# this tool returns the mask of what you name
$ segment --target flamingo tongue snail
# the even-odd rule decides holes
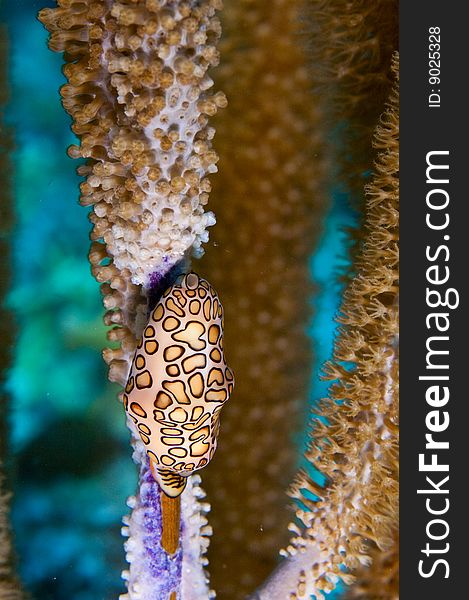
[[[188,476],[207,465],[216,450],[219,427],[219,413],[232,392],[234,385],[234,374],[225,362],[223,340],[223,308],[216,292],[206,280],[192,272],[180,276],[172,286],[167,289],[153,311],[137,347],[123,397],[130,426],[145,444],[153,475],[165,495],[171,498],[178,498],[185,488]],[[162,506],[170,507],[165,500]]]

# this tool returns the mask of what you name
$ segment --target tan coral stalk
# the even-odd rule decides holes
[[[222,443],[203,479],[213,507],[211,519],[215,534],[210,547],[211,578],[220,597],[237,599],[255,588],[275,565],[279,547],[287,542],[288,510],[284,492],[294,473],[297,458],[292,437],[299,428],[312,367],[311,350],[306,332],[311,286],[308,260],[315,246],[326,204],[322,187],[324,166],[321,116],[316,98],[310,94],[310,77],[301,21],[304,5],[303,0],[225,0],[221,49],[223,59],[214,76],[229,98],[229,105],[217,121],[217,148],[220,153],[220,172],[215,179],[211,202],[218,216],[212,236],[214,243],[200,267],[220,294],[227,312],[235,316],[225,322],[227,352],[238,384],[222,417]]]
[[[284,553],[285,561],[253,598],[274,600],[304,598],[314,595],[318,600],[322,600],[324,593],[332,590],[340,579],[350,584],[353,571],[369,564],[371,552],[379,550],[386,552],[393,548],[398,507],[398,399],[397,395],[398,353],[397,347],[398,325],[397,295],[398,291],[398,95],[394,88],[387,108],[375,133],[374,144],[380,152],[372,182],[366,189],[367,205],[364,235],[356,265],[356,275],[346,290],[339,318],[340,327],[333,360],[325,366],[326,377],[333,380],[328,398],[321,401],[311,436],[311,444],[306,454],[307,459],[326,476],[326,486],[320,487],[306,471],[298,475],[291,493],[303,506],[296,511],[298,522],[290,527],[294,535]],[[397,60],[393,70],[397,76]]]

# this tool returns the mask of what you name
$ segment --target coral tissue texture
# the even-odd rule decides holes
[[[138,494],[128,499],[128,505],[132,510],[131,514],[124,517],[123,535],[128,538],[125,544],[126,556],[130,568],[121,573],[127,584],[128,592],[120,597],[121,600],[196,600],[208,600],[215,595],[208,588],[208,579],[202,566],[200,557],[207,548],[211,531],[205,516],[209,509],[209,505],[203,501],[205,496],[199,485],[200,477],[196,475],[188,479],[188,483],[181,501],[182,527],[180,546],[174,555],[170,556],[161,550],[162,520],[161,506],[159,500],[160,490],[151,473],[143,444],[138,444],[135,450],[134,461],[140,465],[140,482]],[[206,559],[201,560],[206,565]]]
[[[203,478],[212,507],[210,521],[215,532],[209,550],[211,581],[221,600],[242,598],[266,577],[278,560],[278,549],[287,542],[287,525],[291,517],[284,492],[294,475],[297,458],[293,441],[294,432],[299,429],[312,367],[311,351],[306,331],[310,310],[311,285],[308,264],[319,231],[325,204],[322,186],[324,164],[318,103],[310,93],[310,77],[301,21],[305,3],[295,0],[225,0],[222,16],[223,34],[220,48],[223,59],[213,75],[217,85],[226,91],[230,104],[216,120],[216,146],[220,156],[220,171],[215,179],[210,203],[217,215],[217,224],[210,236],[213,242],[199,267],[219,293],[226,310],[225,336],[227,359],[236,376],[237,385],[221,417],[221,443]]]
[[[353,571],[361,568],[362,585],[368,585],[366,597],[374,597],[363,569],[375,558],[374,575],[381,571],[381,579],[388,581],[388,589],[395,584],[396,529],[398,517],[398,356],[397,351],[398,331],[398,98],[395,89],[374,135],[374,145],[380,152],[371,184],[366,188],[367,206],[364,233],[356,265],[356,275],[346,290],[339,318],[340,327],[333,360],[325,366],[325,374],[332,382],[328,398],[321,401],[318,412],[322,418],[315,421],[311,436],[311,443],[306,455],[309,461],[327,477],[323,488],[306,471],[299,474],[291,493],[301,504],[296,513],[298,521],[290,526],[294,536],[284,552],[285,561],[253,598],[261,600],[308,598],[311,594],[320,600],[342,580],[347,583],[353,582]]]
[[[345,600],[399,600],[399,531],[396,522],[394,530],[393,544],[388,549],[382,550],[376,546],[372,548],[370,552],[371,564],[360,566],[356,573],[356,580],[345,596]]]
[[[138,284],[148,285],[162,277],[189,248],[200,251],[200,243],[208,237],[206,227],[214,222],[213,214],[204,212],[211,186],[206,175],[216,170],[217,157],[211,146],[214,129],[208,125],[208,118],[227,102],[222,92],[211,96],[208,91],[212,84],[206,69],[219,61],[216,44],[221,32],[219,21],[215,14],[220,5],[218,0],[192,2],[148,0],[113,2],[59,0],[59,8],[40,10],[39,17],[51,33],[49,43],[51,50],[64,52],[64,72],[70,82],[61,88],[64,106],[73,118],[72,128],[80,140],[80,145],[70,147],[70,155],[89,159],[78,171],[87,178],[81,185],[81,204],[93,206],[90,258],[93,274],[102,285],[107,325],[117,325],[109,334],[109,339],[121,347],[105,350],[104,357],[110,366],[110,379],[124,385],[132,356],[146,317],[146,301]]]
[[[105,2],[86,0],[58,0],[59,8],[42,10],[39,17],[51,33],[49,45],[52,50],[64,52],[67,63],[63,70],[69,82],[61,90],[64,106],[74,120],[72,128],[80,140],[80,145],[69,148],[70,156],[91,159],[78,171],[87,178],[81,186],[81,204],[92,205],[93,239],[103,240],[116,268],[127,273],[134,284],[146,283],[149,275],[179,260],[191,246],[197,254],[208,237],[206,228],[214,223],[213,213],[205,212],[210,184],[206,176],[216,170],[217,156],[210,145],[215,130],[208,125],[208,118],[227,102],[223,93],[209,94],[212,83],[206,69],[218,63],[218,52],[215,46],[221,31],[215,12],[220,6],[220,0],[191,1],[149,0]]]

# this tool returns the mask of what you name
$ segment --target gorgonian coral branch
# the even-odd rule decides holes
[[[181,513],[182,529],[180,546],[175,555],[171,557],[161,550],[161,538],[163,525],[160,498],[160,488],[152,476],[144,445],[138,442],[135,446],[134,460],[140,466],[138,494],[128,499],[128,505],[132,510],[130,515],[124,517],[123,535],[128,538],[125,544],[126,557],[130,567],[122,573],[128,588],[127,594],[120,596],[121,600],[173,600],[172,594],[174,590],[178,590],[177,598],[196,600],[208,600],[215,596],[208,586],[208,577],[203,567],[208,562],[203,556],[208,546],[211,530],[206,517],[210,507],[204,500],[205,494],[200,487],[200,477],[196,474],[189,479],[181,501]]]
[[[64,52],[67,63],[63,71],[70,82],[61,89],[64,107],[73,119],[72,129],[80,140],[79,146],[71,146],[70,156],[91,159],[78,171],[87,178],[81,186],[81,204],[94,206],[90,218],[94,225],[91,239],[103,240],[115,266],[119,271],[127,270],[134,284],[148,283],[149,274],[159,270],[165,271],[191,247],[198,253],[202,241],[207,241],[206,227],[214,222],[213,214],[204,212],[210,188],[206,175],[216,171],[217,156],[210,146],[215,129],[208,126],[208,118],[227,102],[223,93],[208,94],[213,82],[207,74],[208,68],[218,63],[218,52],[215,45],[220,35],[220,23],[214,12],[221,6],[219,0],[192,1],[156,0],[119,1],[59,0],[60,8],[42,10],[39,17],[51,33],[49,45],[52,50]]]
[[[49,45],[53,51],[63,51],[66,62],[64,72],[69,82],[61,90],[64,106],[73,119],[72,128],[80,143],[69,148],[70,156],[87,160],[77,171],[87,179],[81,184],[81,204],[93,207],[89,217],[93,225],[89,257],[93,274],[100,283],[106,309],[105,324],[113,327],[107,337],[119,347],[104,350],[104,358],[109,365],[109,379],[124,385],[138,338],[142,333],[150,300],[163,290],[170,274],[182,269],[191,248],[194,255],[202,254],[201,244],[208,239],[207,227],[215,222],[213,214],[205,211],[210,185],[207,175],[216,171],[217,156],[210,145],[215,131],[207,122],[227,102],[223,93],[209,94],[212,82],[206,71],[218,62],[217,41],[220,35],[220,24],[215,12],[222,6],[219,0],[97,0],[58,0],[59,8],[41,10],[39,17],[51,33]],[[148,481],[148,470],[142,442],[134,438],[134,457],[140,465],[140,483],[126,533],[130,536],[126,546],[130,566],[125,575],[128,586],[128,598],[160,599],[166,584],[171,585],[169,573],[179,573],[177,598],[184,589],[184,598],[208,598],[209,592],[203,567],[208,531],[203,516],[208,508],[196,500],[202,494],[196,480],[189,485],[185,500],[188,509],[182,511],[182,531],[191,531],[181,554],[175,554],[172,570],[167,570],[162,545],[146,543],[158,538],[159,486]],[[199,581],[199,585],[189,585],[183,577]],[[135,549],[139,545],[145,561]]]
[[[374,144],[380,152],[372,182],[366,189],[367,205],[364,234],[356,264],[356,275],[346,290],[338,321],[340,326],[333,359],[324,369],[327,378],[334,381],[329,390],[329,397],[320,402],[311,436],[311,443],[306,454],[308,461],[326,477],[326,485],[320,486],[306,470],[299,473],[290,494],[301,503],[296,512],[298,522],[291,526],[293,536],[289,546],[282,552],[286,560],[254,597],[258,599],[302,598],[312,595],[320,600],[342,580],[349,584],[353,579],[351,572],[370,563],[370,553],[376,548],[385,552],[394,546],[398,506],[398,406],[397,391],[398,357],[397,341],[398,333],[398,95],[395,87],[374,137]],[[397,75],[397,62],[393,69]]]
[[[224,410],[222,421],[223,441],[203,479],[213,507],[210,521],[216,533],[209,548],[211,578],[218,593],[225,599],[237,599],[254,589],[275,566],[278,548],[287,543],[289,514],[284,491],[295,474],[297,457],[292,434],[301,427],[301,414],[305,409],[312,366],[312,352],[305,327],[310,315],[311,278],[309,264],[322,224],[326,202],[323,184],[325,167],[322,116],[317,97],[312,94],[301,19],[305,9],[304,0],[225,0],[223,14],[222,63],[213,76],[229,97],[229,106],[216,121],[220,172],[214,180],[211,202],[217,213],[217,226],[213,232],[214,245],[201,264],[202,271],[218,290],[226,308],[236,318],[226,319],[225,342],[237,382],[233,397]]]
[[[372,170],[374,154],[370,142],[377,121],[392,87],[392,79],[389,75],[392,55],[398,43],[398,4],[396,0],[308,0],[306,25],[309,35],[311,82],[324,107],[324,117],[333,134],[329,138],[337,164],[337,171],[331,174],[336,185],[338,179],[341,185],[350,191],[354,199],[361,202],[365,175]]]

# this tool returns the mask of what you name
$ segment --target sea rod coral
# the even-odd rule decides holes
[[[203,477],[212,507],[210,521],[215,533],[209,549],[211,580],[222,600],[237,599],[256,588],[274,567],[280,547],[288,542],[287,524],[291,518],[284,492],[295,473],[297,454],[292,435],[300,430],[307,403],[308,389],[313,364],[311,345],[305,328],[311,313],[310,259],[318,238],[327,204],[323,182],[328,158],[319,99],[312,94],[306,46],[301,19],[308,5],[302,0],[225,0],[222,16],[221,63],[214,74],[215,82],[228,94],[229,106],[215,119],[221,170],[215,179],[210,203],[217,215],[217,225],[210,236],[213,244],[199,268],[218,290],[229,315],[225,327],[229,359],[238,380],[233,400],[227,404],[223,414],[223,441],[212,464]]]
[[[103,356],[110,366],[109,379],[124,385],[138,338],[145,324],[149,298],[152,303],[177,273],[184,269],[190,252],[198,256],[202,253],[201,244],[209,239],[206,228],[215,222],[212,212],[204,212],[210,190],[209,174],[216,171],[217,156],[210,145],[215,131],[207,122],[226,102],[223,92],[209,93],[212,82],[206,71],[218,62],[217,41],[220,35],[220,24],[215,12],[222,6],[219,0],[123,0],[118,2],[83,0],[59,0],[57,9],[42,9],[38,16],[50,32],[49,47],[65,54],[64,72],[69,82],[61,90],[64,106],[73,118],[72,129],[81,142],[69,149],[70,156],[87,160],[77,171],[87,179],[81,184],[81,204],[93,207],[89,217],[93,225],[89,257],[94,275],[102,285],[107,325],[113,326],[107,336],[120,347],[106,349]],[[141,441],[134,438],[134,457],[140,465],[140,490],[136,497],[128,500],[133,512],[126,520],[124,533],[129,536],[126,547],[130,568],[125,574],[129,599],[192,598],[206,598],[210,595],[200,556],[207,546],[206,506],[197,475],[186,488],[182,510],[182,550],[169,558],[158,543],[161,528],[158,486],[149,475],[149,466]]]
[[[290,494],[301,503],[296,512],[297,522],[291,525],[293,537],[283,553],[285,560],[251,599],[272,600],[306,598],[312,595],[320,600],[341,581],[353,583],[353,571],[369,564],[371,555],[381,552],[393,555],[395,551],[398,504],[398,400],[397,396],[398,354],[398,153],[399,136],[397,88],[393,88],[388,106],[374,135],[374,145],[380,151],[372,181],[366,188],[367,203],[364,234],[356,264],[356,275],[346,290],[338,321],[341,325],[335,347],[334,360],[326,364],[324,371],[327,378],[334,381],[329,390],[329,397],[321,401],[313,427],[307,458],[327,479],[323,487],[305,470],[299,473]],[[395,571],[381,559],[381,564],[388,567],[388,577],[394,577]],[[397,58],[392,69],[397,75]]]
[[[370,142],[377,121],[390,92],[393,82],[389,69],[393,53],[398,44],[398,0],[308,0],[305,12],[305,27],[308,32],[308,43],[311,83],[322,105],[336,167],[328,175],[349,193],[355,203],[362,207],[363,185],[372,169],[374,156]]]
[[[81,186],[83,205],[92,205],[93,239],[103,239],[116,270],[128,272],[134,284],[148,284],[149,276],[155,272],[168,270],[168,266],[180,260],[188,248],[199,250],[202,242],[207,240],[206,227],[214,223],[213,214],[204,212],[210,188],[206,175],[216,171],[217,156],[210,146],[215,130],[208,126],[208,120],[226,100],[222,91],[211,96],[207,91],[213,84],[206,70],[219,61],[215,44],[220,34],[220,26],[214,11],[221,6],[219,1],[185,2],[152,0],[133,2],[59,1],[59,8],[42,10],[39,17],[51,33],[49,45],[53,51],[63,51],[67,62],[63,70],[70,83],[61,88],[64,107],[74,119],[72,129],[80,139],[80,145],[69,148],[70,156],[92,159],[78,171],[87,178]]]

